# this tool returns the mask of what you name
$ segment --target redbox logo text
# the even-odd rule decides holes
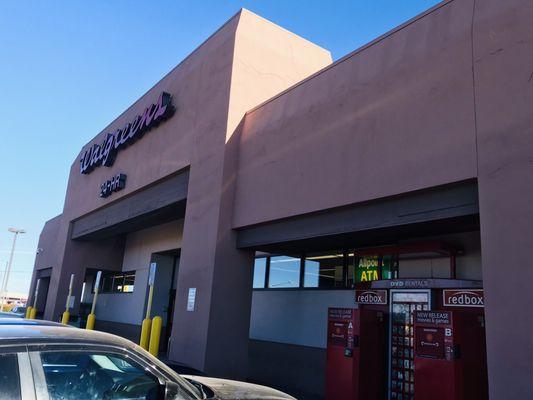
[[[443,305],[446,306],[483,307],[484,303],[483,290],[443,290]]]

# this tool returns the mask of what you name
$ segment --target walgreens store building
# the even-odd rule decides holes
[[[525,399],[533,392],[532,292],[533,192],[533,3],[526,0],[453,0],[444,2],[332,64],[329,52],[245,10],[239,12],[73,157],[63,213],[47,222],[41,234],[30,296],[42,318],[58,320],[65,306],[70,277],[74,274],[72,314],[82,321],[91,306],[97,270],[103,273],[96,309],[96,329],[112,332],[138,341],[146,307],[149,265],[157,263],[152,314],[163,317],[162,356],[212,375],[243,379],[268,384],[305,398],[395,399],[458,398]]]

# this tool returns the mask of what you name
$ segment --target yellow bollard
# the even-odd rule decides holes
[[[69,305],[72,293],[73,283],[75,274],[71,274],[69,286],[68,293],[66,301],[65,312],[63,313],[61,323],[67,325],[69,321],[70,315],[69,309]]]
[[[61,323],[67,325],[69,321],[70,316],[70,312],[67,310],[62,314],[62,318]]]
[[[148,350],[149,346],[150,337],[151,325],[152,322],[150,318],[145,318],[142,323],[141,336],[140,341],[140,345],[143,349]]]
[[[35,319],[36,317],[37,307],[36,309],[37,304],[38,292],[39,294],[40,279],[38,279],[36,283],[36,285],[33,302],[33,307],[32,305],[29,314],[29,319]]]
[[[91,313],[92,314],[89,314],[87,318],[86,329],[89,330],[94,330],[95,320],[95,314]]]
[[[150,318],[151,309],[152,305],[153,298],[155,273],[156,269],[156,263],[151,263],[150,266],[149,278],[148,279],[149,290],[147,303],[146,316],[142,323],[141,335],[139,344],[143,349],[147,350],[149,349],[151,329],[152,320]]]
[[[89,330],[94,330],[95,320],[95,308],[98,295],[101,276],[102,271],[98,271],[96,276],[94,294],[92,303],[91,312],[88,316],[87,318],[86,329]]]
[[[25,318],[28,319],[30,318],[30,314],[33,307],[29,306],[28,305],[26,312]]]
[[[159,350],[160,338],[162,327],[162,319],[159,315],[153,318],[152,323],[149,346],[149,351],[153,356],[157,357]]]

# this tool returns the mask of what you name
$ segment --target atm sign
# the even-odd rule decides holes
[[[451,290],[443,290],[443,305],[450,307],[484,307],[484,291],[481,289],[457,289]]]
[[[387,290],[355,290],[355,302],[361,304],[370,304],[387,305]]]

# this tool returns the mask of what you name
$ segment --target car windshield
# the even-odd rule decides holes
[[[181,386],[180,399],[185,400],[202,399],[203,397],[199,390],[183,378],[176,374],[158,360],[137,348],[137,357],[144,359],[145,363],[138,363],[135,358],[114,350],[92,349],[87,348],[79,349],[56,349],[49,347],[40,354],[43,370],[51,400],[60,400],[75,399],[83,397],[94,399],[137,399],[152,400],[158,398],[160,387],[159,379],[146,368],[147,363],[164,375],[164,380],[174,381]]]

